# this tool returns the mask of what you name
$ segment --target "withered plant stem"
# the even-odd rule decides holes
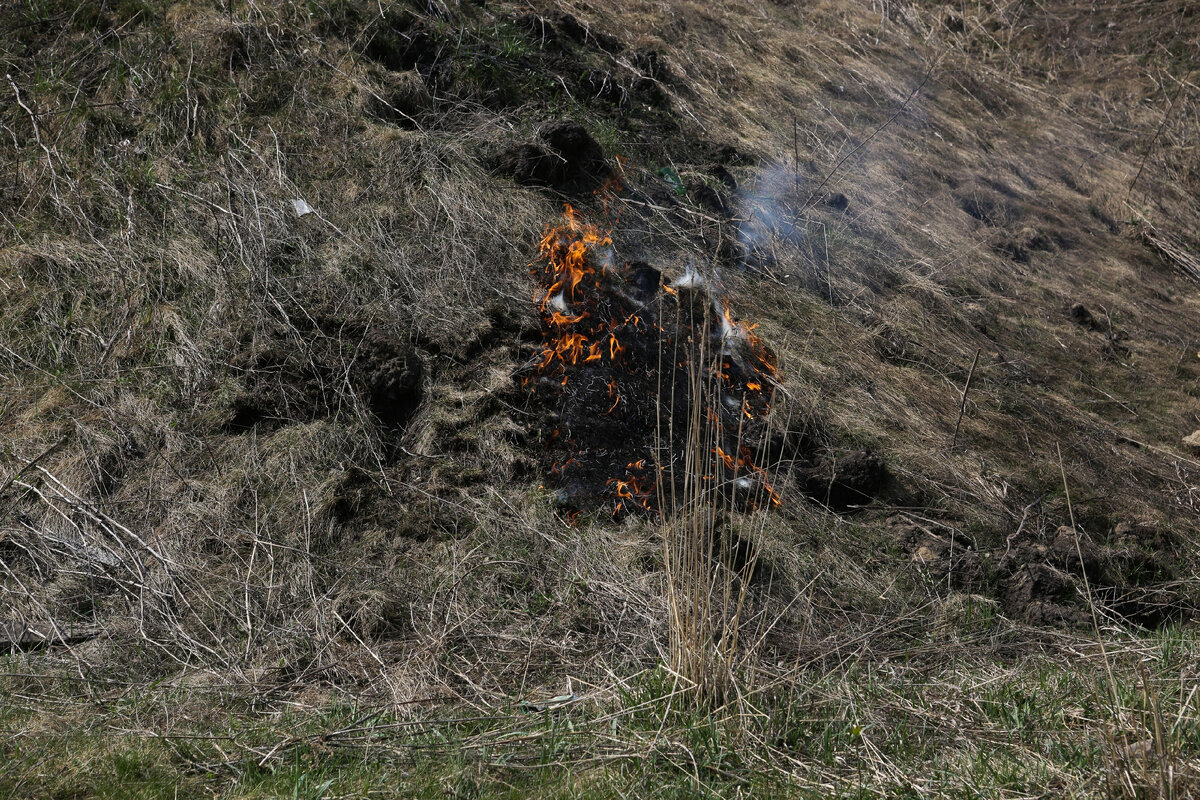
[[[688,309],[689,319],[680,327],[692,331],[692,339],[682,356],[686,361],[686,398],[675,398],[673,385],[671,401],[687,399],[686,426],[681,458],[671,451],[674,430],[670,421],[664,433],[661,411],[655,449],[660,471],[659,499],[668,493],[663,483],[670,483],[672,503],[659,505],[668,612],[668,654],[670,670],[690,686],[690,695],[697,705],[719,706],[741,697],[735,679],[739,663],[751,656],[740,635],[749,595],[749,578],[755,567],[757,554],[739,560],[731,532],[718,532],[718,523],[732,507],[740,471],[735,461],[731,478],[725,478],[720,448],[723,441],[721,423],[711,411],[721,402],[720,364],[724,349],[713,342],[715,311],[708,304],[699,320],[694,306]],[[743,448],[744,420],[739,420],[734,453]],[[669,459],[664,471],[660,465],[664,448]],[[674,364],[681,357],[677,349]]]
[[[973,378],[981,352],[981,348],[977,348],[962,394],[959,412],[952,439],[951,450],[956,449],[961,423],[965,413],[968,395]]]
[[[1056,450],[1075,547],[1094,631],[1104,664],[1108,680],[1108,691],[1114,717],[1117,714],[1120,706],[1116,683],[1104,641],[1098,623],[1098,618],[1089,580],[1086,573],[1078,529],[1074,517],[1072,503],[1060,446],[1056,442]]]
[[[2,495],[20,476],[25,471],[35,467],[44,459],[53,453],[67,441],[67,437],[63,436],[56,442],[45,449],[33,458],[25,463],[14,472],[0,487],[0,495]]]

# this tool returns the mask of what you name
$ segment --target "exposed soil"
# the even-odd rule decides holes
[[[521,184],[547,187],[567,193],[588,193],[607,177],[611,169],[600,146],[581,124],[566,122],[554,122],[546,125],[539,133],[538,142],[518,144],[502,152],[497,158],[496,168],[500,173],[508,175]]]
[[[1188,590],[1174,584],[1179,554],[1171,530],[1148,523],[1117,523],[1103,542],[1063,525],[1051,534],[1037,534],[1034,522],[1005,537],[1004,548],[984,546],[951,527],[900,515],[888,521],[892,531],[902,540],[916,567],[936,582],[962,591],[993,596],[1010,617],[1034,625],[1090,626],[1089,591],[1094,602],[1136,624],[1153,628],[1183,619],[1197,611],[1200,606]]]

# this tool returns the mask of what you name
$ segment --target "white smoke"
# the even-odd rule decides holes
[[[562,291],[549,298],[546,306],[551,310],[565,315],[569,313],[569,308]]]
[[[805,236],[804,230],[799,227],[798,198],[799,188],[794,171],[781,162],[768,165],[757,177],[752,190],[744,194],[737,224],[738,239],[744,249],[743,266],[753,266],[771,258],[768,252],[774,240],[801,245]]]
[[[670,288],[678,290],[682,289],[697,290],[705,286],[705,278],[695,268],[693,263],[689,262],[683,274],[670,283]]]

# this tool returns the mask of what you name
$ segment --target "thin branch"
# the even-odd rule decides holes
[[[956,449],[961,423],[965,413],[968,395],[976,368],[981,352],[981,348],[977,348],[962,394],[960,408],[953,435],[951,450]]]
[[[938,59],[931,63],[921,81],[910,93],[895,112],[882,124],[878,127],[865,139],[839,160],[810,194],[800,209],[798,213],[802,213],[816,203],[815,199],[820,192],[828,183],[835,173],[851,158],[861,150],[903,113],[911,102],[933,75],[941,59]]]
[[[0,487],[0,496],[6,491],[22,473],[29,469],[37,466],[39,462],[51,454],[67,441],[68,437],[64,436],[56,442],[48,447],[32,459],[28,461],[14,472]]]

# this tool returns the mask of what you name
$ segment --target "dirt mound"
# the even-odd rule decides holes
[[[368,102],[367,111],[377,119],[407,128],[418,127],[432,108],[432,96],[424,80],[415,69],[401,72],[388,72],[382,80],[382,88],[378,94],[372,94]]]
[[[1017,193],[1009,187],[995,181],[972,181],[959,189],[956,194],[961,209],[971,217],[988,227],[1002,227],[1021,220],[1026,215],[1026,210]]]
[[[1086,625],[1090,620],[1085,604],[1080,601],[1075,582],[1070,575],[1048,564],[1036,563],[1025,563],[1002,583],[1003,608],[1009,616],[1034,625],[1056,626],[1060,625],[1079,626]]]
[[[1003,547],[982,547],[954,527],[901,516],[888,520],[892,530],[903,540],[915,565],[941,585],[961,591],[993,595],[1009,617],[1034,625],[1067,626],[1091,625],[1088,592],[1103,614],[1112,614],[1152,629],[1194,613],[1199,605],[1177,581],[1178,544],[1171,529],[1148,523],[1123,522],[1115,526],[1103,540],[1061,525],[1051,534],[1035,534],[1029,525],[1007,537]]]
[[[508,175],[521,184],[546,187],[569,193],[579,193],[589,191],[606,178],[610,172],[603,149],[581,124],[565,121],[549,123],[539,133],[538,142],[517,144],[502,152],[496,160],[496,171]]]
[[[364,50],[364,55],[391,70],[399,72],[415,69],[426,75],[438,61],[442,49],[436,35],[411,13],[405,10],[395,10],[380,20],[372,32]]]
[[[249,343],[233,363],[238,386],[226,403],[216,409],[222,429],[235,433],[273,429],[296,422],[305,422],[335,414],[348,402],[360,402],[389,432],[401,428],[409,421],[419,405],[424,374],[423,361],[414,347],[397,339],[331,320],[325,329],[305,326],[306,346],[297,347],[294,338],[280,329],[277,338]]]
[[[846,511],[855,507],[868,504],[885,492],[891,480],[886,463],[879,454],[865,450],[856,450],[842,455],[826,454],[815,467],[808,470],[805,479],[805,489],[808,495],[820,503],[838,511]]]
[[[578,44],[594,46],[599,49],[609,53],[618,53],[624,49],[624,45],[618,38],[595,27],[585,25],[572,15],[565,13],[557,18],[558,28],[565,36]]]
[[[401,428],[414,414],[420,402],[424,363],[414,349],[394,339],[374,335],[364,342],[354,361],[351,373],[353,383],[362,393],[368,408],[388,428]]]

